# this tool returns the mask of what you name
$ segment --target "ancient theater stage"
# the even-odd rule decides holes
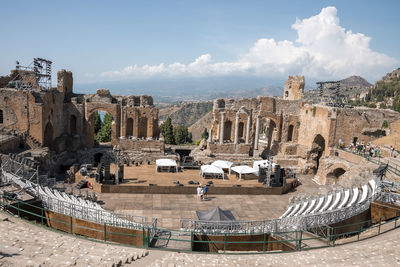
[[[96,192],[109,193],[130,193],[175,194],[194,194],[198,185],[188,183],[194,180],[203,186],[212,180],[212,185],[209,192],[212,194],[220,194],[224,195],[231,194],[250,194],[254,195],[263,194],[283,194],[291,189],[294,178],[288,179],[286,185],[279,187],[273,187],[267,188],[261,183],[259,183],[256,176],[250,179],[244,179],[238,180],[235,174],[226,175],[226,179],[206,179],[200,176],[200,170],[183,170],[179,172],[156,172],[154,164],[148,165],[146,164],[137,166],[124,166],[124,181],[118,185],[98,184],[94,183],[94,178],[90,179],[86,177],[84,179],[89,180],[94,186]],[[110,172],[114,173],[115,166],[111,165]],[[77,183],[82,178],[77,175]],[[175,183],[179,182],[180,186]]]
[[[221,179],[204,179],[200,174],[200,170],[194,169],[185,169],[179,172],[157,172],[154,164],[149,165],[145,164],[140,166],[124,166],[124,183],[121,185],[138,185],[147,186],[151,183],[160,186],[175,186],[174,181],[178,181],[185,186],[198,186],[196,185],[190,185],[188,181],[196,181],[204,185],[208,183],[206,182],[212,181],[214,186],[229,186],[240,185],[243,187],[266,187],[259,183],[256,176],[251,179],[246,179],[238,180],[235,173],[229,174],[225,173],[225,180]]]
[[[298,193],[311,193],[319,190],[319,186],[312,181],[312,176],[299,176],[303,184],[294,190],[282,195],[269,195],[237,194],[227,195],[210,193],[208,201],[199,201],[195,194],[162,194],[140,193],[98,193],[99,200],[105,202],[102,206],[106,209],[120,213],[144,216],[158,218],[158,226],[163,227],[178,229],[180,228],[180,220],[186,218],[197,219],[196,210],[208,210],[218,206],[224,210],[230,210],[237,220],[260,220],[277,218],[283,214],[289,201],[290,197]],[[182,187],[188,187],[187,181],[194,180],[204,184],[211,179],[203,179],[200,177],[199,170],[186,170],[176,173],[156,173],[154,163],[152,166],[144,165],[137,167],[125,167],[125,173],[126,181],[120,187],[134,185],[150,188],[149,183],[155,183],[159,186],[163,185],[174,186],[173,181],[178,180],[186,185]],[[238,181],[235,174],[229,175],[229,180],[212,180],[216,186],[240,184],[247,187],[263,187],[255,180],[244,180]]]

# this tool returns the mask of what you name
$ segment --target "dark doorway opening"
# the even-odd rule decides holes
[[[314,173],[317,173],[319,166],[320,162],[320,158],[321,158],[324,152],[325,148],[325,140],[319,133],[314,139],[310,153],[311,158],[315,161]]]
[[[49,122],[48,122],[45,128],[44,137],[43,143],[45,147],[50,147],[52,143],[53,139],[53,127],[51,123]]]
[[[96,153],[94,156],[94,161],[96,167],[101,161],[101,159],[103,155],[103,153]]]
[[[70,120],[70,134],[73,135],[77,134],[77,119],[75,115],[71,115]]]
[[[287,138],[287,142],[289,142],[293,141],[293,133],[294,127],[293,125],[289,125]]]
[[[231,141],[231,136],[232,126],[232,122],[230,121],[226,121],[224,124],[224,134],[223,139],[226,140]]]
[[[133,136],[133,120],[132,118],[128,118],[127,120],[126,127],[126,134],[127,138],[129,136]]]

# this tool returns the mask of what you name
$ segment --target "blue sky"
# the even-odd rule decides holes
[[[17,59],[23,64],[29,64],[34,56],[53,60],[56,71],[62,68],[74,71],[75,84],[96,84],[131,81],[133,86],[136,81],[195,79],[206,79],[210,77],[241,77],[245,80],[264,78],[263,83],[282,81],[289,75],[304,74],[308,80],[339,79],[355,74],[361,75],[373,82],[389,71],[400,66],[400,23],[398,17],[400,1],[201,1],[7,1],[2,3],[0,21],[0,55],[1,61],[0,74],[7,75]]]

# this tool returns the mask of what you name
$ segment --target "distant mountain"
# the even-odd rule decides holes
[[[253,97],[257,95],[281,95],[283,91],[282,89],[285,79],[273,79],[265,77],[229,76],[219,76],[217,77],[209,77],[205,78],[201,77],[185,78],[160,78],[125,81],[102,82],[89,84],[74,84],[74,91],[78,93],[95,93],[97,88],[104,88],[109,89],[112,94],[133,95],[147,94],[152,96],[155,103],[174,103],[184,101],[205,101],[220,97],[233,97],[237,98],[244,97]],[[265,87],[265,85],[283,85],[281,86],[275,86]],[[250,88],[259,88],[257,89],[248,89]]]
[[[213,104],[210,100],[206,102],[190,102],[178,104],[159,109],[159,120],[164,122],[167,117],[171,117],[172,123],[175,124],[180,124],[190,126],[196,122],[200,119],[206,114],[212,110]]]
[[[383,83],[392,82],[399,82],[400,80],[400,68],[397,69],[391,72],[386,74],[380,81],[377,81],[377,83],[380,83],[385,82]]]
[[[358,76],[351,76],[340,81],[339,88],[339,95],[342,99],[345,98],[349,99],[354,98],[363,93],[369,90],[373,85],[368,82],[367,80],[362,77]],[[320,93],[318,89],[310,90],[304,93],[304,100],[311,102],[316,102],[320,97]],[[335,97],[336,91],[335,87],[330,87],[332,84],[328,84],[327,86],[323,88],[323,97]]]
[[[218,98],[232,98],[236,99],[243,98],[250,98],[260,96],[281,96],[283,93],[283,87],[279,86],[267,86],[267,87],[251,89],[234,90],[228,91],[223,91],[214,93],[209,96],[210,100]]]
[[[364,100],[362,104],[370,106],[377,106],[383,108],[390,108],[399,112],[400,112],[400,68],[399,68],[387,74],[380,80],[376,82],[373,88],[369,91]]]
[[[212,123],[213,119],[213,115],[212,111],[211,111],[207,113],[196,122],[189,127],[188,129],[192,134],[193,140],[199,140],[205,128],[208,130],[211,128]]]
[[[341,85],[342,85],[347,88],[367,88],[373,86],[367,80],[362,77],[358,76],[351,76],[347,78],[342,80],[341,81]]]

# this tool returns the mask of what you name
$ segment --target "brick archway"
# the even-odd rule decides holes
[[[276,119],[269,116],[264,116],[260,118],[260,127],[259,140],[257,140],[257,146],[259,147],[261,154],[261,158],[266,158],[270,155],[275,155],[277,152],[277,148],[273,147],[274,141],[278,141],[278,136],[276,136],[278,133],[278,127]]]
[[[93,103],[93,104],[86,112],[86,145],[89,147],[93,147],[95,142],[94,141],[94,117],[95,113],[99,111],[103,111],[108,113],[112,116],[111,135],[111,144],[114,145],[116,144],[120,135],[120,120],[119,115],[117,111],[117,105],[109,104],[103,105],[105,104],[94,105],[97,103]]]

